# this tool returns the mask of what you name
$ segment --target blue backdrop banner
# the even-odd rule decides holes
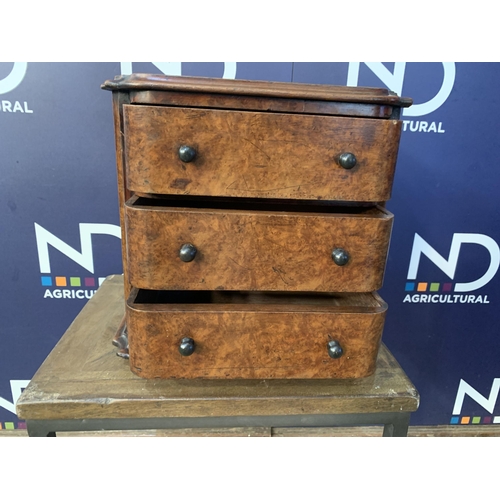
[[[496,337],[500,314],[498,286],[500,227],[499,204],[500,170],[495,163],[500,155],[500,139],[496,124],[500,111],[496,85],[500,78],[500,63],[152,63],[112,62],[108,63],[0,63],[0,131],[2,144],[0,160],[0,254],[5,284],[0,290],[0,429],[22,428],[25,424],[16,418],[14,404],[26,384],[106,275],[122,273],[111,94],[100,89],[100,84],[116,75],[135,72],[358,86],[385,87],[414,100],[414,105],[402,112],[403,130],[392,197],[386,207],[396,215],[382,294],[389,305],[383,339],[421,393],[421,407],[412,417],[412,425],[452,424],[457,425],[500,424],[500,344]]]

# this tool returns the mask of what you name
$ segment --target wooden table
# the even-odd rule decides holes
[[[164,429],[240,427],[319,427],[369,425],[384,425],[384,436],[406,436],[411,412],[418,408],[419,396],[415,388],[392,355],[383,344],[380,350],[375,374],[367,378],[347,381],[331,380],[143,380],[130,371],[127,360],[118,357],[111,340],[124,314],[123,277],[116,275],[108,278],[86,305],[37,372],[17,403],[17,416],[27,422],[29,436],[55,436],[57,432],[71,431]]]

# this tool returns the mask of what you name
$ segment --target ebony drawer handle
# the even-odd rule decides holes
[[[343,354],[343,350],[338,341],[333,340],[328,342],[327,347],[328,354],[331,358],[336,359],[340,358]]]
[[[345,153],[340,154],[338,158],[338,162],[341,167],[345,169],[351,169],[356,165],[357,161],[357,160],[354,154],[349,152],[345,152]]]
[[[188,337],[186,337],[181,340],[181,342],[179,346],[179,353],[183,356],[189,356],[194,353],[195,348],[195,344],[193,339]]]
[[[350,258],[350,257],[347,251],[341,248],[335,248],[332,252],[332,258],[336,265],[340,266],[344,266],[345,265],[349,262]]]
[[[179,148],[178,153],[179,157],[182,161],[186,163],[190,162],[194,160],[197,154],[195,149],[190,146],[184,145],[183,145]]]
[[[182,245],[179,251],[179,255],[180,259],[184,262],[191,262],[196,256],[197,252],[197,248],[193,245],[191,243],[187,243]]]

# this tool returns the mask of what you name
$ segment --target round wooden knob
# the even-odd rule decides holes
[[[190,146],[184,145],[179,148],[178,153],[179,157],[182,161],[186,163],[190,162],[194,160],[196,156],[196,150]]]
[[[336,359],[340,358],[343,354],[343,350],[338,341],[333,340],[328,342],[327,347],[328,354],[331,358]]]
[[[179,255],[180,259],[184,262],[191,262],[196,257],[197,251],[196,247],[190,243],[187,243],[182,245],[179,251]]]
[[[338,158],[338,162],[341,167],[345,169],[351,169],[356,165],[357,161],[357,160],[354,154],[349,152],[345,152],[345,153],[340,154]]]
[[[341,248],[337,248],[332,251],[332,258],[336,265],[340,266],[344,266],[345,265],[349,262],[350,258],[350,257],[347,251]]]
[[[189,356],[194,353],[195,348],[195,344],[193,339],[188,337],[186,337],[181,340],[181,342],[179,346],[179,351],[182,356]]]

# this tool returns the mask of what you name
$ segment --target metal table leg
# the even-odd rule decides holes
[[[408,433],[408,430],[410,418],[410,413],[397,413],[399,414],[394,414],[393,421],[384,425],[383,437],[406,437]]]
[[[265,416],[213,417],[173,417],[138,419],[85,419],[63,420],[27,420],[26,423],[29,436],[45,437],[54,436],[56,432],[70,431],[129,430],[169,429],[194,428],[246,427],[332,427],[374,425],[384,425],[383,437],[398,437],[407,435],[410,413],[404,412],[391,413],[330,415],[289,415]]]

